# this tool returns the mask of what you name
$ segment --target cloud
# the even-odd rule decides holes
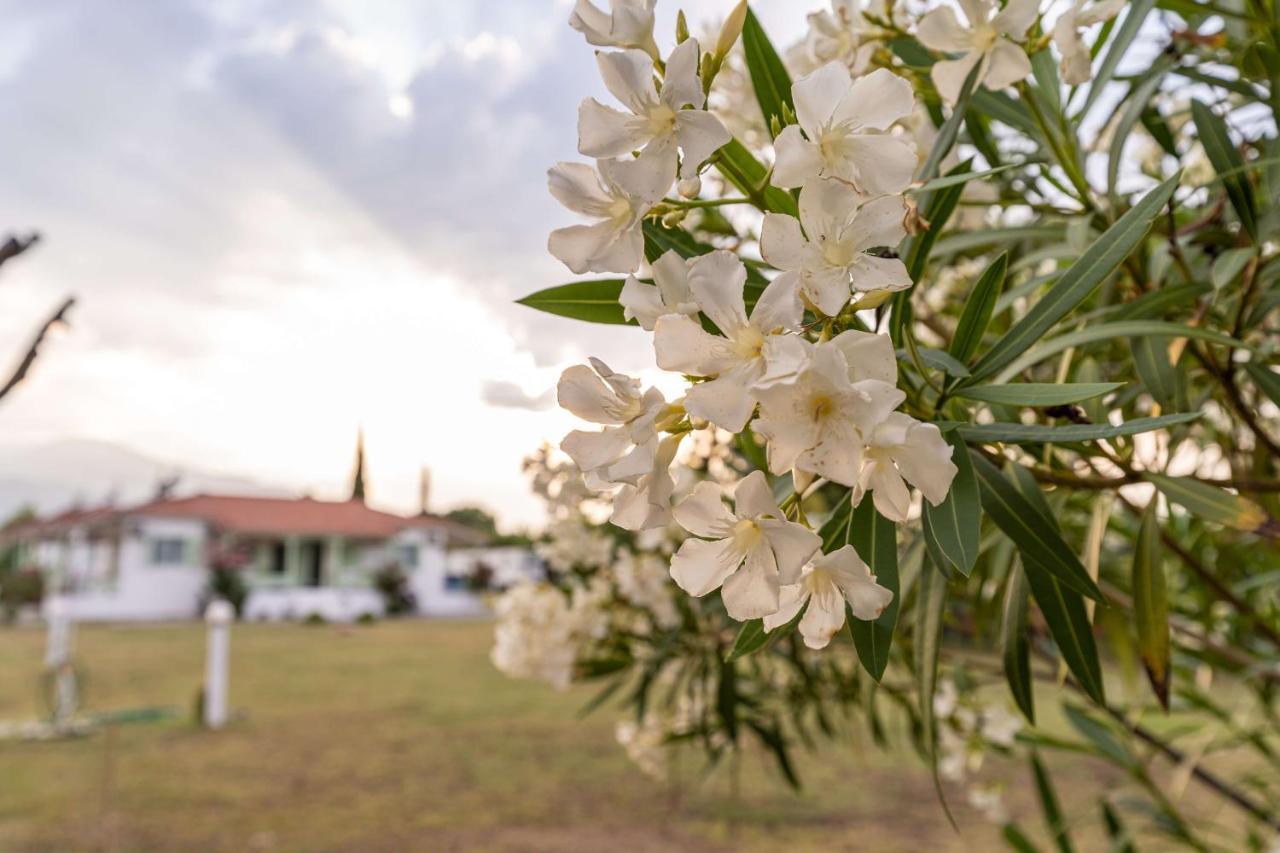
[[[522,409],[532,411],[544,411],[550,409],[554,402],[554,392],[550,389],[536,395],[525,392],[520,386],[508,381],[490,380],[483,384],[481,390],[481,400],[492,406],[503,408]]]

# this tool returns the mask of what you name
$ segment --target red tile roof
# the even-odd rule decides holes
[[[465,538],[466,530],[452,521],[429,515],[405,517],[372,509],[358,501],[321,501],[310,498],[294,499],[208,495],[162,500],[128,511],[127,515],[200,519],[226,531],[270,535],[336,535],[365,538],[387,538],[408,527],[421,527],[446,530],[451,538]]]

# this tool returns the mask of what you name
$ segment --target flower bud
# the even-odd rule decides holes
[[[738,39],[742,31],[748,10],[747,0],[741,0],[727,16],[722,26],[715,48],[715,57],[722,58],[728,54]]]
[[[701,181],[700,177],[696,175],[690,178],[681,179],[677,184],[677,190],[680,196],[684,198],[691,199],[697,198],[701,191]]]
[[[671,229],[678,227],[685,217],[688,212],[683,209],[671,211],[662,216],[661,222],[664,227]]]
[[[677,14],[676,23],[676,43],[680,44],[687,40],[690,36],[684,10],[679,10]]]

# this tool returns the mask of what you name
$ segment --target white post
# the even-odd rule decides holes
[[[67,603],[59,597],[53,597],[46,607],[47,628],[48,626],[45,665],[54,675],[53,715],[55,724],[60,726],[68,722],[74,714],[77,706],[77,687],[71,661],[73,626]]]
[[[212,729],[220,729],[227,722],[228,708],[229,627],[234,618],[234,609],[228,601],[218,599],[211,602],[206,609],[205,617],[208,627],[203,716],[204,725]]]

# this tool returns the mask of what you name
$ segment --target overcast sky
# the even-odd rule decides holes
[[[602,95],[590,48],[566,25],[569,3],[550,0],[328,0],[118,0],[0,1],[0,229],[39,228],[47,240],[0,277],[0,358],[15,360],[34,326],[66,292],[79,296],[71,330],[51,342],[30,381],[0,410],[0,447],[80,437],[118,443],[161,459],[336,497],[342,493],[358,425],[365,427],[374,499],[387,506],[414,509],[419,466],[432,467],[436,508],[480,501],[514,524],[541,519],[518,469],[522,456],[573,427],[569,418],[551,408],[549,391],[562,367],[591,353],[629,372],[652,366],[646,335],[542,317],[511,300],[572,276],[544,251],[548,228],[573,221],[545,192],[545,167],[575,157],[575,105],[587,94]],[[692,23],[723,15],[732,0],[684,3]],[[761,14],[798,32],[803,16],[765,0]],[[663,4],[660,33],[667,42],[676,4]]]

